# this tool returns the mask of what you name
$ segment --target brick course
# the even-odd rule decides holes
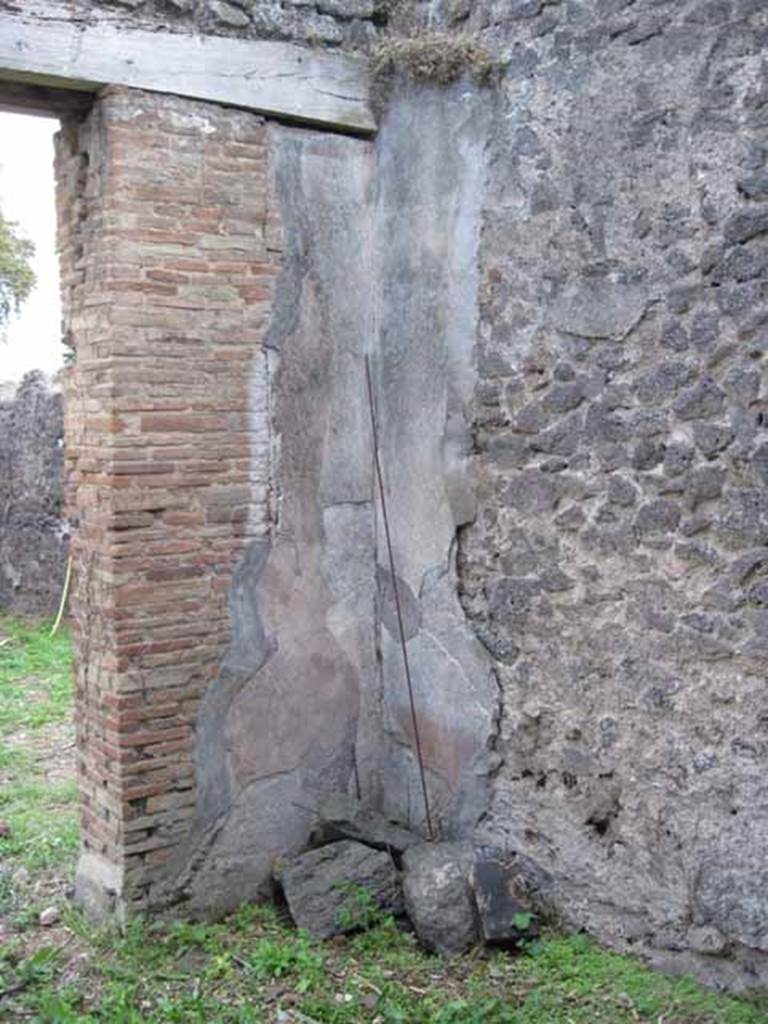
[[[65,123],[57,145],[58,228],[66,333],[77,353],[67,381],[67,450],[69,514],[76,522],[72,603],[76,649],[78,768],[83,804],[83,855],[101,861],[124,908],[140,909],[161,866],[188,832],[195,805],[194,725],[199,700],[214,677],[230,633],[226,604],[233,562],[244,545],[268,531],[270,441],[261,346],[278,265],[275,214],[268,208],[266,126],[259,116],[172,97],[111,88],[102,93],[83,124]]]

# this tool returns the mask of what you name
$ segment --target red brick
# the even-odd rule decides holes
[[[74,569],[71,600],[77,658],[77,735],[84,843],[123,867],[128,902],[144,907],[149,887],[188,830],[195,804],[194,719],[207,687],[214,680],[229,637],[227,601],[231,574],[254,504],[267,502],[266,490],[251,487],[248,368],[265,332],[278,260],[263,248],[263,227],[275,220],[266,196],[266,131],[261,117],[209,106],[210,135],[179,127],[192,101],[109,88],[100,96],[92,119],[77,132],[62,132],[57,155],[58,225],[65,317],[79,356],[68,374],[66,416],[69,514],[80,523],[72,549]],[[93,145],[107,158],[84,160]],[[241,189],[244,168],[248,174],[249,194]]]

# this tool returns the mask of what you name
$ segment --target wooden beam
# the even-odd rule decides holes
[[[366,62],[361,58],[282,43],[127,29],[105,22],[78,22],[55,17],[44,18],[0,4],[0,75],[2,79],[41,86],[93,91],[110,83],[211,101],[254,110],[277,118],[360,134],[371,134],[376,128],[369,101]]]
[[[24,84],[14,81],[3,81],[0,77],[0,112],[17,112],[41,116],[70,117],[83,118],[93,104],[93,96],[86,92]]]

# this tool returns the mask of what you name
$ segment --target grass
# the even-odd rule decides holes
[[[0,794],[0,813],[11,825],[11,835],[0,841],[0,858],[15,859],[28,869],[51,868],[76,855],[79,843],[79,831],[77,817],[77,787],[72,781],[50,785],[35,782],[17,784]]]
[[[46,629],[0,620],[0,636],[14,639],[0,648],[0,699],[3,703],[0,814],[11,834],[0,842],[0,1019],[45,1024],[274,1024],[631,1024],[766,1024],[768,1005],[719,996],[688,980],[675,980],[647,971],[635,961],[603,950],[584,936],[549,935],[532,943],[518,957],[481,952],[450,960],[424,954],[412,937],[368,905],[361,907],[369,930],[323,944],[295,930],[282,912],[272,907],[247,905],[221,923],[132,920],[124,934],[91,926],[66,900],[65,889],[73,867],[77,841],[75,794],[55,751],[45,751],[46,738],[58,737],[71,715],[68,638],[47,638]],[[38,926],[39,909],[54,900],[62,920],[50,930]],[[18,694],[26,689],[36,695],[34,710]],[[58,778],[49,779],[51,762]]]
[[[71,911],[66,924],[89,955],[73,984],[60,983],[67,975],[65,951],[48,950],[16,963],[9,959],[9,975],[27,982],[16,1002],[19,1009],[40,1022],[125,1024],[208,1021],[235,1024],[279,1020],[303,1022],[307,1020],[332,1024],[530,1024],[618,1024],[641,1021],[674,1024],[765,1024],[765,1011],[741,1001],[711,994],[693,983],[653,975],[627,959],[603,951],[583,936],[550,937],[514,959],[503,954],[447,960],[426,955],[388,919],[365,934],[324,945],[296,932],[273,908],[249,906],[219,925],[133,922],[126,936],[95,931]]]
[[[0,616],[0,726],[0,737],[26,729],[36,730],[52,723],[67,721],[72,715],[71,649],[69,633],[65,629],[50,637],[48,623],[34,625]]]
[[[0,820],[5,824],[0,837],[0,915],[20,923],[34,915],[36,905],[59,897],[66,888],[79,843],[77,797],[72,768],[72,713],[71,644],[66,630],[49,637],[49,623],[26,623],[0,616]]]

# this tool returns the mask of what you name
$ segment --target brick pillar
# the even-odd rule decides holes
[[[107,89],[83,124],[66,124],[59,136],[57,158],[60,257],[67,337],[77,353],[67,385],[67,458],[70,477],[69,514],[75,519],[73,609],[76,660],[78,768],[83,805],[83,848],[77,878],[78,899],[95,914],[146,907],[148,888],[188,831],[195,804],[194,725],[198,701],[214,676],[229,634],[226,602],[233,562],[243,545],[269,529],[269,433],[262,343],[277,265],[266,244],[275,226],[267,208],[266,127],[258,116],[198,102],[123,89]]]

